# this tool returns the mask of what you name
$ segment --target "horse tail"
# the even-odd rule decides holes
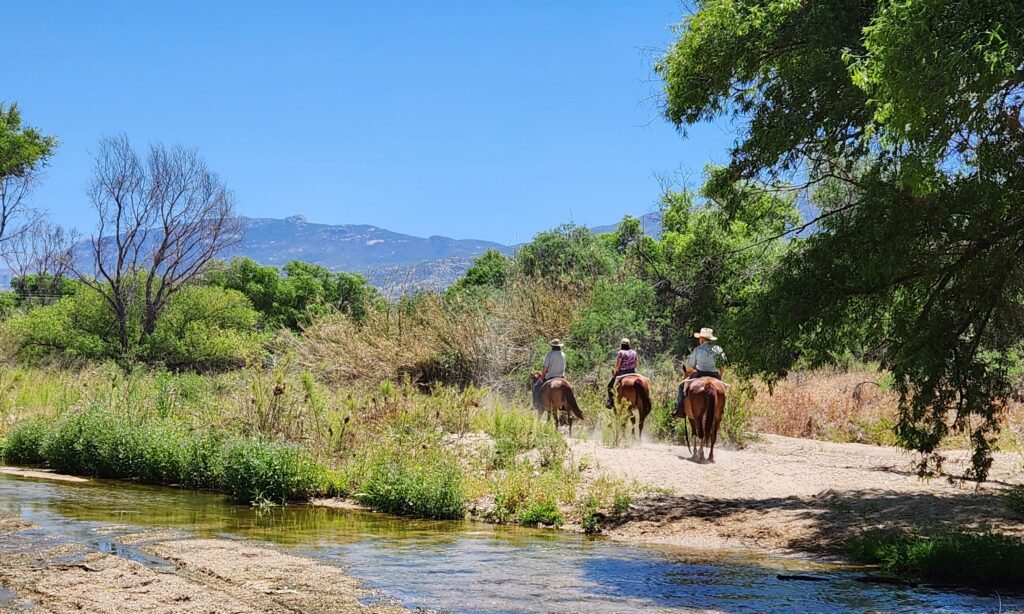
[[[648,389],[643,380],[636,378],[634,385],[635,389],[641,402],[641,409],[644,416],[651,411],[652,403]]]
[[[716,400],[718,395],[716,390],[712,386],[708,386],[705,391],[706,405],[706,409],[704,419],[704,437],[711,437],[713,433],[716,412],[715,410]]]
[[[562,389],[565,395],[565,400],[569,410],[576,418],[582,420],[583,418],[583,414],[579,407],[572,387],[570,386],[566,386]]]

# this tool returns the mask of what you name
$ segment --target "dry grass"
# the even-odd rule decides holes
[[[755,385],[756,395],[752,404],[751,428],[755,431],[793,437],[894,446],[897,441],[892,429],[898,419],[898,395],[890,389],[891,380],[887,374],[864,368],[847,371],[823,370],[795,372],[775,386],[772,392],[762,383]],[[1003,427],[995,447],[1004,450],[1018,450],[1024,442],[1024,402],[1008,401],[1001,422]],[[944,447],[968,447],[966,435],[955,434],[949,437]]]
[[[341,384],[360,383],[374,385],[386,379],[397,380],[404,378],[423,385],[442,383],[461,385],[493,383],[530,365],[538,352],[538,341],[567,333],[581,293],[569,287],[547,284],[531,279],[513,281],[504,292],[489,298],[464,300],[433,294],[416,295],[370,312],[365,322],[358,324],[343,316],[323,317],[305,331],[303,336],[288,335],[284,342],[295,350],[300,366],[315,373],[322,381]]]
[[[763,383],[756,386],[757,393],[753,403],[752,427],[756,431],[796,437],[890,445],[895,442],[891,429],[897,417],[898,396],[889,389],[887,375],[864,369],[845,372],[821,370],[794,373],[776,385],[772,392]]]

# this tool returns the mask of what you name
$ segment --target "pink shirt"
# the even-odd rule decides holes
[[[637,365],[637,354],[635,350],[630,349],[628,350],[619,350],[617,354],[619,361],[619,366],[620,370],[628,370],[630,369],[635,370]]]

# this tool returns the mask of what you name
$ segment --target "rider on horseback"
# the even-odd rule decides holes
[[[726,358],[724,350],[719,346],[710,342],[717,341],[712,328],[703,328],[694,334],[699,343],[684,362],[687,372],[686,379],[691,380],[703,377],[712,377],[716,379],[720,379],[725,370]],[[676,407],[681,409],[686,391],[686,380],[679,385]]]
[[[607,386],[607,391],[608,397],[606,406],[610,409],[614,408],[613,388],[617,378],[624,375],[631,374],[635,374],[638,363],[638,356],[636,351],[631,348],[629,338],[623,338],[620,342],[620,349],[617,353],[613,375]]]
[[[550,351],[546,354],[541,372],[541,377],[534,383],[533,392],[533,400],[535,406],[539,405],[539,401],[540,391],[543,385],[548,381],[555,378],[564,378],[566,373],[566,356],[562,350],[563,345],[558,338],[552,339],[550,343],[551,347]]]

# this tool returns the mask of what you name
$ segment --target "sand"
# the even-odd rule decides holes
[[[742,450],[716,450],[716,464],[695,464],[685,447],[646,443],[632,447],[608,448],[592,441],[573,441],[574,454],[589,461],[591,474],[604,473],[635,482],[651,491],[638,497],[623,518],[607,527],[606,533],[614,539],[672,544],[700,548],[718,548],[821,555],[841,554],[845,540],[869,529],[942,528],[992,529],[1024,536],[1024,519],[1014,517],[997,496],[1010,484],[1024,482],[1024,457],[1018,454],[998,453],[989,481],[980,487],[943,477],[926,480],[917,477],[913,456],[899,449],[857,444],[842,444],[766,435]],[[953,452],[945,470],[954,475],[966,465],[967,452]]]

